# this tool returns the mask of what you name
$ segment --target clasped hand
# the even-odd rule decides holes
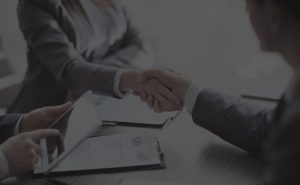
[[[185,96],[187,90],[191,82],[182,77],[178,74],[174,72],[161,70],[147,70],[139,74],[139,79],[137,85],[133,87],[134,91],[134,95],[139,96],[141,100],[147,103],[149,107],[153,109],[156,112],[163,112],[180,111],[183,109]]]

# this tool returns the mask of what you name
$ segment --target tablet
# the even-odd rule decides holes
[[[57,147],[53,152],[49,152],[48,149],[46,139],[42,139],[40,143],[43,152],[41,158],[39,162],[36,166],[34,170],[34,174],[43,174],[47,175],[66,157],[87,138],[95,133],[99,129],[102,124],[102,122],[96,111],[96,103],[93,95],[91,92],[87,92],[75,102],[73,106],[69,109],[52,124],[50,128],[62,129],[66,131],[63,135],[63,147]]]

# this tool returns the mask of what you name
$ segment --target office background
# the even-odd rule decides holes
[[[135,21],[149,39],[155,53],[157,65],[164,68],[171,68],[180,72],[200,85],[206,85],[237,96],[242,88],[244,82],[249,82],[272,71],[282,70],[281,57],[261,53],[258,43],[247,16],[245,2],[241,0],[123,0]],[[183,114],[173,125],[162,131],[162,144],[167,156],[168,168],[164,171],[153,171],[130,173],[113,174],[101,176],[85,176],[78,180],[76,184],[114,184],[123,177],[158,179],[170,179],[174,177],[178,180],[196,182],[207,184],[243,184],[254,184],[258,181],[259,167],[255,161],[231,146],[210,133],[193,124],[189,114]],[[24,74],[26,67],[26,58],[24,42],[17,25],[16,6],[18,0],[0,0],[0,34],[3,38],[4,55],[8,58],[17,73]],[[177,137],[179,132],[187,133],[183,139]],[[274,106],[275,104],[259,103],[265,106]],[[2,97],[0,92],[0,103],[7,97]],[[197,141],[191,145],[192,140]],[[273,80],[276,84],[278,81]]]

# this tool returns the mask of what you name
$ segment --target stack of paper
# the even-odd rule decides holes
[[[98,105],[98,110],[101,117],[103,121],[113,122],[120,123],[124,123],[146,125],[152,125],[161,126],[171,119],[173,119],[179,112],[156,113],[152,110],[148,108],[146,104],[137,97],[132,95],[131,95],[122,99],[118,99],[108,98],[103,103]]]
[[[96,137],[90,138],[85,141],[75,150],[59,164],[59,166],[52,171],[55,172],[81,171],[92,170],[117,169],[121,168],[154,166],[158,168],[163,167],[162,162],[161,156],[162,152],[160,149],[159,143],[157,137],[150,134],[149,135],[141,134],[117,134],[108,136]]]

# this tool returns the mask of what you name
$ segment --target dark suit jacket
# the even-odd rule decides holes
[[[14,133],[15,127],[17,123],[21,116],[20,114],[9,114],[11,115],[1,116],[0,117],[0,143],[2,143],[10,137],[14,135]]]
[[[193,111],[193,118],[196,123],[221,137],[225,140],[251,153],[261,157],[267,162],[267,166],[266,175],[263,181],[265,185],[291,185],[300,184],[300,156],[300,84],[294,90],[293,96],[288,99],[282,98],[275,110],[270,110],[253,106],[243,103],[238,99],[221,94],[211,90],[204,90],[199,95]]]
[[[296,98],[289,106],[279,122],[278,127],[275,128],[271,134],[270,138],[268,140],[268,144],[265,153],[265,158],[267,162],[267,167],[266,174],[264,180],[264,185],[296,185],[300,184],[300,156],[300,105],[300,98]]]
[[[255,155],[261,155],[264,143],[269,134],[271,129],[275,123],[273,123],[273,118],[274,110],[270,109],[267,109],[244,103],[238,98],[228,96],[212,90],[206,89],[199,94],[192,114],[194,122],[224,139],[225,140]]]

